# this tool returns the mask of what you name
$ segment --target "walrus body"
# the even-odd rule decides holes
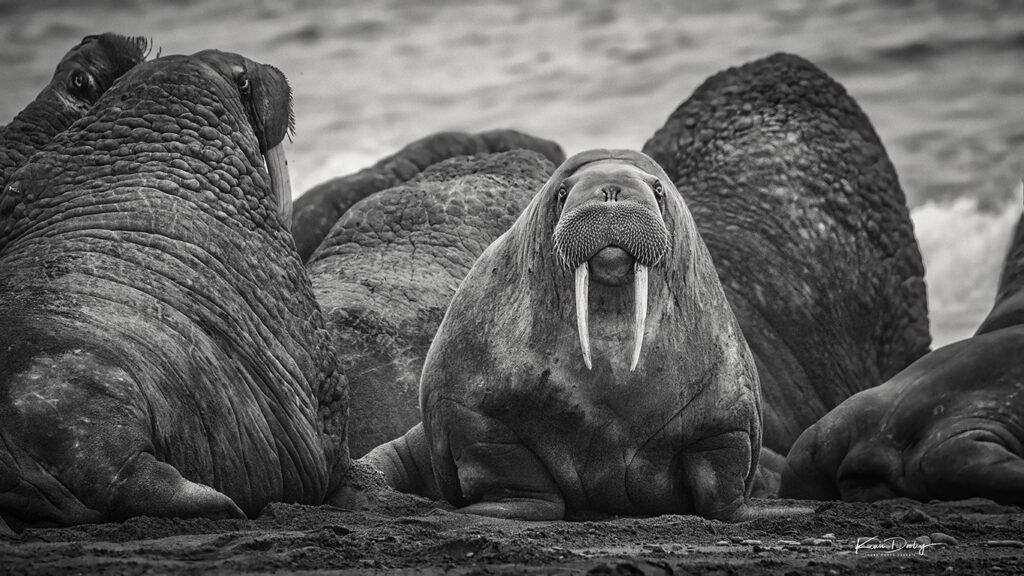
[[[282,201],[289,193],[273,156],[290,127],[291,103],[287,82],[280,71],[233,54],[207,51],[191,56],[168,56],[137,66],[108,91],[89,114],[18,170],[0,198],[0,516],[16,528],[120,520],[132,516],[255,516],[271,500],[320,503],[333,492],[350,465],[344,439],[345,389],[322,317],[289,234]]]
[[[309,261],[313,253],[327,238],[332,229],[345,212],[358,202],[380,191],[399,186],[431,167],[447,159],[524,149],[536,151],[556,165],[565,160],[564,153],[557,143],[512,130],[499,129],[473,134],[461,132],[438,132],[410,143],[395,153],[356,173],[331,179],[313,187],[295,201],[295,212],[292,230],[298,252],[304,261]]]
[[[377,192],[348,209],[307,264],[314,291],[336,341],[339,358],[349,384],[349,417],[347,421],[350,454],[358,458],[379,445],[400,436],[421,420],[419,405],[419,381],[427,351],[456,289],[485,248],[512,225],[556,166],[535,151],[515,151],[451,158],[433,165],[407,183]]]
[[[627,514],[694,513],[716,518],[740,517],[754,477],[761,438],[760,396],[754,363],[685,204],[660,167],[642,153],[618,150],[595,150],[573,156],[560,166],[512,227],[483,253],[459,288],[428,352],[421,382],[422,425],[403,438],[376,449],[365,459],[384,470],[389,482],[400,487],[413,469],[433,468],[438,493],[467,512],[502,517],[553,519],[580,512]]]
[[[1005,504],[1024,505],[1024,270],[1024,218],[1021,218],[1005,264],[994,308],[973,337],[947,345],[928,354],[882,385],[854,395],[806,430],[798,439],[788,455],[779,495],[796,498],[868,501],[905,496],[923,501],[985,497]]]
[[[682,103],[644,147],[684,194],[757,364],[764,404],[764,445],[784,455],[802,431],[849,396],[885,381],[927,352],[930,342],[923,266],[906,202],[895,171],[871,123],[844,88],[808,61],[790,54],[777,54],[713,75]]]

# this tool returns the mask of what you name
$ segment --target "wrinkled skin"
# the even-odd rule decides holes
[[[573,156],[559,167],[512,227],[483,253],[459,288],[428,353],[421,382],[422,423],[404,437],[376,449],[363,460],[381,469],[393,487],[439,493],[465,512],[498,517],[547,520],[592,513],[631,514],[693,513],[713,518],[744,519],[760,445],[760,399],[754,363],[684,202],[659,166],[638,152],[595,150]],[[642,294],[648,294],[647,316],[638,331],[635,317]],[[416,476],[432,465],[436,484],[417,485]],[[590,301],[581,307],[588,325],[582,327],[577,306],[582,294]],[[640,352],[635,368],[631,368],[635,350]],[[574,276],[584,279],[577,291]]]
[[[135,515],[237,517],[256,514],[270,501],[318,503],[330,498],[350,466],[344,435],[346,391],[323,320],[271,185],[281,179],[262,167],[290,128],[291,101],[287,83],[280,71],[233,54],[207,50],[192,56],[168,56],[139,65],[120,79],[82,119],[16,172],[0,199],[0,515],[15,528],[119,520]]]
[[[459,132],[440,132],[412,142],[394,154],[354,174],[329,180],[312,188],[295,201],[295,217],[292,229],[297,248],[303,260],[307,261],[342,215],[354,204],[376,192],[399,185],[413,178],[430,166],[449,158],[524,149],[536,151],[556,165],[564,161],[565,155],[557,143],[511,130],[494,130],[475,134]]]
[[[923,501],[984,497],[1006,504],[1024,506],[1024,363],[1020,354],[1024,347],[1024,222],[1022,218],[1007,257],[995,306],[973,337],[934,350],[880,386],[858,393],[824,416],[800,436],[788,456],[779,494],[795,498],[870,501],[903,496]]]
[[[795,55],[779,54],[713,75],[674,113],[643,149],[665,168],[687,200],[757,364],[763,397],[765,446],[784,455],[805,428],[854,393],[879,384],[927,352],[930,341],[922,263],[905,200],[892,165],[868,120],[844,89],[813,65]]]
[[[375,194],[351,207],[341,219],[307,265],[317,299],[326,313],[349,384],[350,404],[348,426],[349,448],[353,457],[360,457],[375,446],[399,437],[420,421],[419,380],[426,353],[456,289],[482,251],[512,224],[555,168],[546,158],[532,151],[520,150],[512,152],[453,158],[434,165],[409,182]]]
[[[47,144],[59,133],[70,127],[73,122],[84,116],[86,112],[120,76],[145,59],[149,49],[147,41],[139,37],[127,37],[109,33],[85,37],[62,58],[50,82],[29,105],[8,124],[0,128],[0,189],[5,186],[16,169],[27,161],[31,155]]]

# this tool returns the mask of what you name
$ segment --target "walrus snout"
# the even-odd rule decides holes
[[[596,281],[613,286],[627,283],[632,275],[635,290],[634,339],[630,370],[634,370],[638,364],[646,322],[648,289],[648,268],[659,263],[668,251],[669,236],[661,211],[660,182],[649,183],[631,170],[624,176],[606,168],[580,178],[570,192],[568,184],[562,183],[558,196],[563,205],[563,212],[553,232],[554,249],[565,266],[575,271],[575,294],[578,336],[587,369],[592,369],[588,321],[589,311],[589,281],[592,272]],[[594,182],[595,177],[607,180]]]
[[[620,248],[637,262],[645,266],[655,266],[667,252],[669,243],[667,228],[659,212],[646,205],[631,201],[606,202],[596,201],[578,206],[563,214],[555,227],[553,237],[555,250],[567,269],[574,269],[583,263],[589,261],[599,252],[611,246]]]

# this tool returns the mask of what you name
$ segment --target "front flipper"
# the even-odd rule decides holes
[[[753,465],[750,435],[744,431],[734,431],[707,438],[686,448],[683,453],[681,461],[685,485],[689,487],[689,493],[694,511],[698,515],[711,519],[728,520],[742,510],[756,469]]]
[[[478,441],[464,448],[456,461],[459,481],[464,497],[473,502],[457,510],[466,513],[501,518],[528,520],[559,520],[565,517],[565,503],[560,491],[539,459],[517,440],[506,441]]]
[[[981,496],[1005,504],[1024,506],[1024,459],[1007,449],[1000,437],[986,430],[971,430],[946,441],[924,454],[920,461],[920,479],[928,489],[923,498],[949,500],[961,499]]]
[[[514,432],[498,420],[483,416],[457,403],[444,400],[445,424],[432,430],[433,458],[438,483],[448,501],[463,506],[457,511],[491,517],[530,520],[559,520],[565,517],[565,501],[560,489],[541,460],[521,442]]]
[[[423,423],[419,423],[402,436],[375,448],[357,461],[364,463],[383,473],[389,486],[397,491],[417,494],[440,501],[443,497],[435,479],[430,458],[429,447],[423,428]]]
[[[171,517],[245,518],[245,515],[232,499],[211,487],[186,480],[172,465],[156,460],[152,453],[144,452],[132,458],[119,473],[110,487],[110,504],[109,515],[111,520],[121,520],[140,515]]]

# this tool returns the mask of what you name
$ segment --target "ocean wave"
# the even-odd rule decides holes
[[[1018,185],[1015,194],[994,208],[983,206],[976,197],[962,197],[946,202],[931,201],[916,207],[911,213],[925,265],[933,348],[970,336],[991,309],[1002,265],[1013,230],[1024,208],[1024,185]]]

